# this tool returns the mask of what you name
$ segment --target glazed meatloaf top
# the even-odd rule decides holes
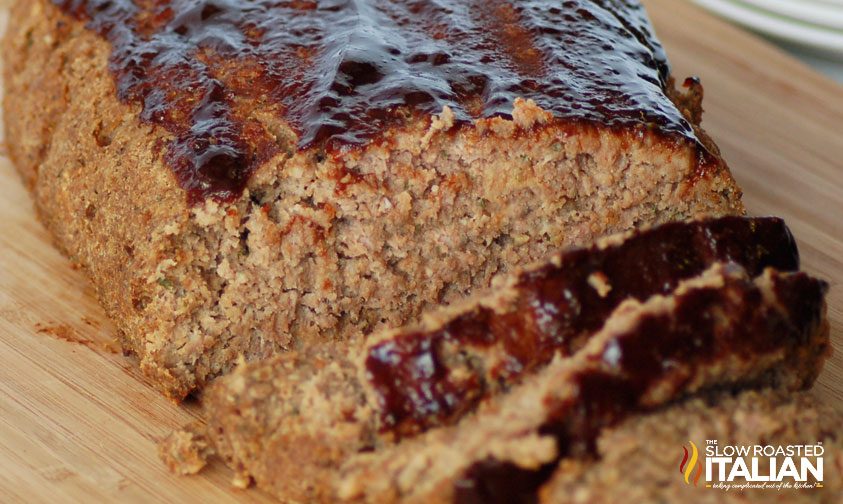
[[[639,2],[631,0],[507,1],[494,0],[398,1],[370,0],[214,1],[52,0],[53,4],[87,24],[112,44],[110,63],[120,100],[141,105],[140,120],[162,126],[173,136],[161,149],[192,204],[211,198],[223,201],[237,199],[255,169],[280,152],[316,148],[320,155],[339,155],[354,147],[373,142],[387,142],[389,129],[450,108],[458,125],[471,124],[475,119],[510,115],[516,98],[530,99],[555,118],[553,124],[574,127],[584,121],[614,128],[650,130],[684,145],[696,144],[698,169],[718,159],[675,103],[666,57]],[[266,131],[253,116],[256,109],[276,116],[275,131]],[[689,119],[700,112],[686,109]]]

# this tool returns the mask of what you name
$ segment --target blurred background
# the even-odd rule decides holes
[[[690,0],[722,17],[762,35],[811,66],[837,80],[843,83],[843,0]]]

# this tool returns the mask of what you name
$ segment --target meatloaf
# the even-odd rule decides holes
[[[702,87],[691,78],[677,91],[665,55],[639,2],[627,0],[520,1],[249,1],[34,0],[14,3],[10,28],[4,40],[5,121],[10,153],[58,246],[87,272],[107,313],[118,325],[124,349],[137,355],[143,372],[166,394],[178,400],[232,367],[240,354],[251,360],[330,341],[354,338],[413,319],[429,306],[453,302],[514,266],[540,259],[553,250],[647,223],[743,212],[739,191],[718,151],[700,127]]]
[[[828,285],[792,270],[798,268],[796,249],[785,226],[777,219],[729,219],[669,225],[623,237],[610,237],[592,248],[568,251],[500,281],[492,292],[425,316],[423,324],[382,332],[358,347],[313,347],[242,367],[212,386],[205,397],[206,424],[175,433],[162,446],[164,461],[178,473],[198,472],[212,453],[217,453],[238,471],[241,484],[252,479],[284,501],[465,502],[533,502],[538,488],[561,459],[591,456],[600,432],[627,417],[704,390],[772,385],[789,390],[812,384],[830,348],[823,299]]]

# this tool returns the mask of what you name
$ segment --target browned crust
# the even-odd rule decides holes
[[[448,114],[390,133],[390,150],[374,146],[342,159],[317,160],[312,152],[279,155],[257,171],[245,195],[229,205],[208,204],[191,209],[161,154],[165,131],[139,122],[137,108],[118,102],[107,66],[109,44],[60,12],[47,0],[14,3],[10,29],[4,40],[6,96],[4,104],[10,155],[34,197],[38,213],[61,249],[87,272],[106,311],[119,327],[125,349],[138,355],[143,372],[165,393],[178,400],[229,368],[241,353],[251,360],[328,339],[345,338],[382,326],[401,324],[428,306],[451,301],[488,282],[498,271],[536,259],[561,246],[584,243],[604,233],[627,229],[638,224],[711,214],[743,213],[739,190],[719,157],[700,174],[697,148],[649,133],[608,131],[590,127],[541,126],[544,113],[525,102],[510,121],[490,119],[454,134],[448,132]],[[284,129],[272,117],[256,117],[269,131]],[[463,215],[483,217],[462,222]]]

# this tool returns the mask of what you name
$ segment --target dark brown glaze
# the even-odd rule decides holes
[[[799,266],[798,252],[793,238],[783,221],[776,218],[725,217],[721,219],[687,223],[673,223],[633,235],[619,245],[576,249],[563,253],[559,265],[549,264],[536,270],[520,274],[516,284],[518,295],[513,308],[502,314],[481,306],[460,315],[433,332],[403,332],[368,348],[365,363],[368,379],[376,395],[379,406],[381,429],[408,436],[434,426],[455,421],[483,398],[518,381],[524,374],[549,362],[557,354],[568,355],[582,346],[590,335],[599,330],[612,311],[625,299],[632,298],[643,301],[653,295],[670,293],[680,281],[697,276],[715,263],[733,262],[745,268],[751,276],[758,276],[767,266],[782,271],[796,271]],[[611,289],[602,295],[588,280],[594,274],[600,274]],[[494,354],[503,358],[491,365],[484,356],[494,346]]]
[[[548,480],[554,472],[555,464],[547,464],[538,470],[523,469],[511,463],[504,463],[492,460],[488,460],[476,464],[467,471],[464,477],[456,482],[455,495],[453,502],[460,504],[535,504],[539,502],[536,490]]]
[[[141,120],[163,126],[173,135],[166,157],[193,203],[211,196],[222,201],[237,198],[255,168],[280,150],[278,143],[252,116],[253,109],[276,114],[293,129],[299,148],[320,147],[334,154],[375,140],[391,126],[400,126],[410,117],[437,113],[449,105],[462,125],[476,118],[510,115],[516,97],[535,100],[537,104],[567,122],[588,122],[612,127],[649,129],[702,149],[692,128],[667,95],[669,72],[666,57],[639,2],[630,0],[505,1],[501,0],[251,0],[51,0],[65,12],[83,20],[113,45],[110,66],[115,76],[120,99],[142,106]]]
[[[559,458],[596,455],[596,442],[601,430],[616,424],[635,413],[653,408],[685,395],[689,381],[719,367],[718,363],[727,358],[738,358],[746,362],[763,362],[763,357],[782,351],[789,355],[806,345],[822,345],[827,342],[810,341],[821,320],[827,284],[801,273],[776,277],[775,286],[781,309],[765,304],[760,290],[748,280],[728,278],[724,288],[708,288],[692,290],[678,298],[676,308],[670,315],[651,315],[641,320],[634,329],[608,343],[596,364],[575,372],[564,381],[578,388],[577,392],[549,404],[549,416],[539,432],[555,437],[559,446]],[[546,466],[535,472],[491,460],[478,463],[469,469],[456,487],[455,502],[520,503],[535,502],[536,491],[551,473]],[[768,369],[759,367],[737,381],[716,378],[707,388],[752,384]],[[501,479],[512,482],[505,492],[488,493],[489,484]],[[645,401],[644,397],[655,389],[662,390],[670,390],[654,404]]]

